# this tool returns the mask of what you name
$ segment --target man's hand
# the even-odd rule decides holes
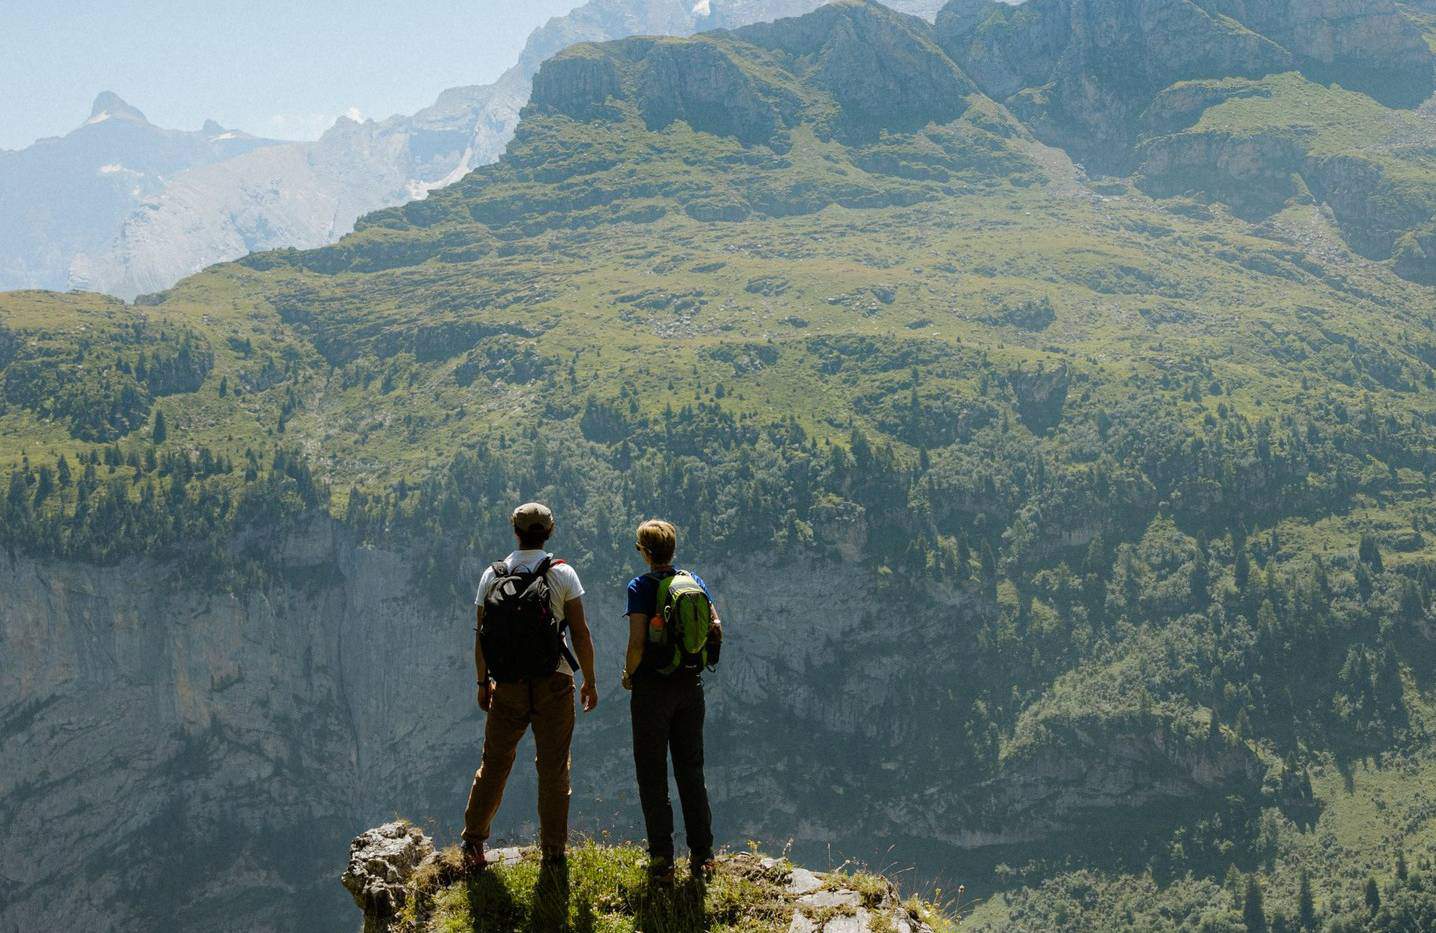
[[[621,686],[626,690],[631,691],[633,687],[632,675],[628,672],[624,672],[621,677]]]
[[[591,681],[585,680],[580,690],[580,698],[582,707],[585,713],[590,712],[597,706],[599,699],[597,688]]]
[[[486,679],[478,684],[477,701],[479,707],[486,712],[490,711],[493,703],[494,685],[492,681]]]

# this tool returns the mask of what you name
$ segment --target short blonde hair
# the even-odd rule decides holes
[[[637,545],[657,564],[665,564],[672,561],[676,548],[676,527],[665,520],[651,519],[640,524],[637,530]]]

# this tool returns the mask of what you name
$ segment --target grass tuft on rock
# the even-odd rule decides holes
[[[911,897],[902,902],[892,884],[879,875],[836,872],[824,876],[824,890],[858,892],[861,907],[808,907],[788,887],[791,864],[749,852],[720,855],[716,875],[706,883],[693,878],[682,862],[672,888],[650,885],[646,873],[646,853],[635,845],[605,845],[588,841],[571,848],[566,869],[542,867],[536,850],[527,850],[495,864],[475,878],[462,878],[458,847],[447,849],[416,872],[409,897],[393,928],[404,933],[511,933],[518,930],[671,933],[742,931],[789,931],[798,912],[821,928],[825,922],[864,911],[871,930],[921,930],[921,923],[940,933],[957,929],[935,905]]]

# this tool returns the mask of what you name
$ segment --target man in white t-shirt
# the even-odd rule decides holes
[[[540,503],[528,503],[515,510],[512,517],[518,549],[483,573],[476,595],[476,631],[474,650],[479,705],[487,714],[482,762],[473,782],[465,815],[463,856],[468,871],[481,870],[487,863],[483,850],[522,736],[531,727],[535,736],[541,852],[545,865],[560,865],[565,857],[570,789],[570,747],[575,718],[574,660],[584,677],[580,695],[585,713],[598,705],[592,638],[586,622],[582,600],[584,590],[575,569],[552,556],[544,547],[556,524],[551,511]],[[544,655],[543,672],[492,671],[482,643],[486,606],[496,585],[518,588],[540,569],[549,593],[549,616],[561,633],[565,628],[573,634],[573,654],[560,637],[552,670],[546,663],[555,653]]]

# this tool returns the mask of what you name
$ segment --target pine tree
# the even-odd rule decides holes
[[[1408,881],[1408,867],[1403,850],[1398,849],[1396,859],[1396,875],[1397,879],[1403,882]]]
[[[1234,583],[1239,591],[1244,591],[1249,583],[1251,567],[1244,540],[1236,553],[1234,568]]]
[[[163,445],[167,438],[167,425],[162,410],[156,409],[153,425],[152,434],[152,440],[155,445]]]
[[[1381,897],[1378,885],[1374,877],[1368,876],[1365,885],[1365,902],[1369,911],[1374,914],[1381,908]]]
[[[40,466],[34,493],[34,506],[38,509],[53,492],[55,487],[53,474],[49,466]]]
[[[1243,919],[1249,933],[1265,933],[1267,925],[1264,903],[1263,892],[1255,874],[1251,874],[1247,879],[1243,903]]]
[[[980,561],[982,574],[984,581],[990,583],[995,582],[997,574],[997,563],[995,555],[989,543],[984,541],[981,546],[980,553]]]
[[[1311,889],[1309,873],[1303,868],[1300,877],[1300,883],[1298,899],[1298,920],[1301,929],[1307,931],[1316,930],[1316,912]]]
[[[63,453],[58,460],[56,470],[58,483],[62,489],[68,488],[72,481],[72,477],[71,468],[67,459]]]
[[[1380,552],[1379,544],[1374,536],[1365,532],[1359,540],[1358,556],[1361,562],[1367,565],[1376,573],[1381,573],[1385,567]]]

